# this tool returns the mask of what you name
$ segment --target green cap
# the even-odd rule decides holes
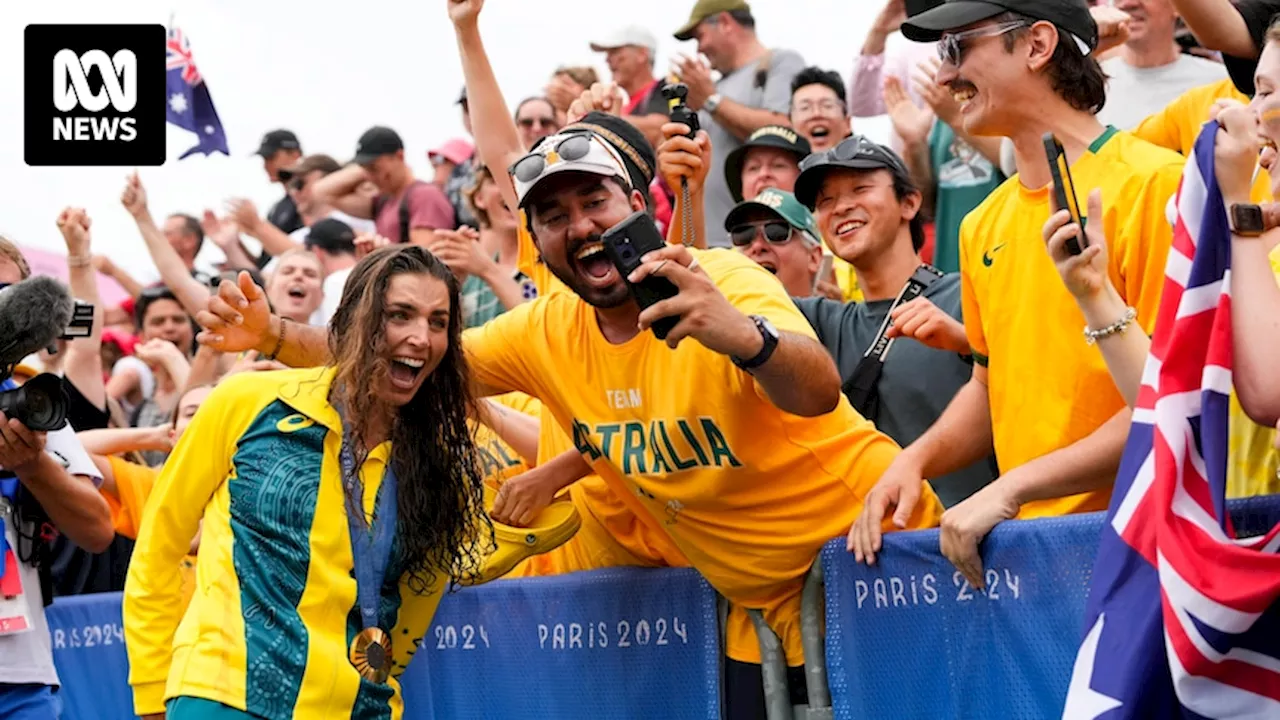
[[[743,222],[743,218],[754,208],[762,208],[777,216],[802,233],[807,241],[820,246],[820,232],[813,214],[791,193],[774,188],[765,188],[753,199],[744,201],[733,207],[726,217],[724,225],[726,232]]]
[[[749,11],[751,6],[744,0],[698,0],[693,9],[687,22],[678,30],[674,34],[675,39],[683,41],[691,39],[698,25],[704,20],[719,13],[743,10]]]

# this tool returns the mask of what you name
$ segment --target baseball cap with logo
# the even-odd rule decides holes
[[[1085,0],[948,0],[940,5],[908,19],[901,27],[902,34],[908,39],[919,42],[933,42],[941,39],[944,33],[992,18],[1006,12],[1012,12],[1037,20],[1048,21],[1073,36],[1082,53],[1087,55],[1098,46],[1098,30]]]
[[[614,49],[631,46],[649,49],[651,59],[656,55],[657,47],[657,41],[654,35],[644,28],[637,26],[629,26],[614,32],[608,36],[598,41],[594,41],[590,43],[591,50],[597,52],[606,52]]]
[[[564,172],[581,172],[619,179],[628,188],[633,187],[626,164],[620,153],[611,143],[595,132],[580,130],[560,133],[542,139],[532,151],[513,164],[508,171],[514,183],[520,207],[525,207],[532,192],[542,181],[556,174]]]
[[[265,133],[260,142],[260,148],[254,153],[267,159],[280,150],[301,150],[301,145],[296,135],[291,131],[284,129],[277,129]]]
[[[404,149],[404,145],[399,135],[390,128],[382,126],[375,126],[366,131],[358,140],[356,152],[353,162],[360,165],[367,165],[379,157],[395,153]]]
[[[876,143],[861,135],[854,135],[847,138],[834,148],[808,156],[800,164],[800,174],[796,180],[794,193],[798,201],[811,210],[815,207],[818,191],[827,172],[834,169],[871,170],[888,170],[899,181],[909,187],[914,187],[905,165],[899,156],[887,147]]]
[[[811,153],[809,141],[789,127],[778,125],[768,125],[758,129],[748,137],[745,143],[732,151],[725,159],[724,166],[725,177],[731,194],[736,203],[743,201],[742,170],[747,154],[752,148],[761,147],[778,148],[795,154],[797,163]]]
[[[698,0],[693,9],[687,22],[673,34],[677,40],[685,41],[693,38],[697,27],[706,19],[723,12],[730,12],[742,10],[750,11],[750,5],[744,0]]]
[[[726,216],[724,227],[727,232],[742,224],[750,211],[757,208],[766,210],[784,221],[800,233],[805,242],[814,245],[820,245],[820,233],[815,219],[810,210],[800,203],[792,193],[773,188],[767,188],[752,199],[738,203]]]

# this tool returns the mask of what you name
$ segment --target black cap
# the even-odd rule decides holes
[[[824,177],[829,170],[839,168],[857,170],[889,170],[896,180],[914,187],[904,162],[895,152],[860,135],[852,135],[832,149],[811,155],[800,163],[801,171],[795,182],[794,195],[809,210],[814,210],[818,192]]]
[[[592,111],[575,123],[561,129],[561,133],[578,129],[585,129],[593,131],[612,145],[623,157],[632,187],[643,190],[647,188],[654,179],[656,170],[656,156],[654,150],[641,131],[629,122],[621,117],[598,111]]]
[[[944,33],[988,19],[1005,12],[1012,12],[1037,20],[1047,21],[1075,36],[1091,50],[1097,48],[1098,30],[1085,0],[948,0],[935,8],[908,18],[901,28],[902,34],[908,39],[919,42],[933,42],[939,40]]]
[[[309,229],[303,245],[308,249],[319,248],[332,253],[354,253],[355,249],[354,243],[355,237],[354,230],[348,225],[339,220],[329,218],[325,218],[314,223]]]
[[[270,157],[280,150],[296,150],[301,151],[301,145],[296,135],[291,131],[283,129],[266,132],[261,140],[260,145],[255,154],[266,158]]]
[[[382,126],[375,126],[366,131],[358,140],[356,152],[353,162],[360,165],[366,165],[381,156],[395,153],[404,149],[404,145],[399,135],[392,129]]]
[[[760,128],[750,135],[746,141],[727,156],[724,163],[724,170],[728,187],[735,202],[743,202],[742,180],[741,175],[746,156],[751,148],[760,147],[770,147],[777,148],[794,153],[797,163],[812,152],[808,140],[789,127],[777,125],[768,125]]]

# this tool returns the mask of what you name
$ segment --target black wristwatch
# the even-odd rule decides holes
[[[739,368],[748,372],[765,364],[774,352],[779,342],[779,333],[768,319],[759,315],[752,315],[748,317],[753,321],[763,340],[762,348],[755,356],[749,359],[743,359],[731,356],[732,362]]]
[[[1230,230],[1233,234],[1243,237],[1256,237],[1262,235],[1265,229],[1263,212],[1260,206],[1256,204],[1236,203],[1229,207]]]

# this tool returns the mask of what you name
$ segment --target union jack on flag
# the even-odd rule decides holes
[[[193,60],[188,39],[179,28],[174,27],[169,29],[166,47],[166,70],[179,69],[182,81],[190,85],[201,83],[201,77]]]
[[[169,27],[166,45],[166,118],[168,122],[196,134],[197,144],[185,152],[179,160],[197,152],[208,155],[214,152],[229,154],[225,133],[212,101],[209,89],[194,62],[188,38],[178,27]]]
[[[1084,627],[1088,629],[1077,656],[1063,718],[1280,718],[1280,524],[1263,537],[1237,539],[1225,506],[1229,396],[1231,391],[1230,236],[1224,204],[1214,173],[1215,121],[1204,126],[1185,168],[1176,198],[1176,221],[1156,329],[1094,568]]]

